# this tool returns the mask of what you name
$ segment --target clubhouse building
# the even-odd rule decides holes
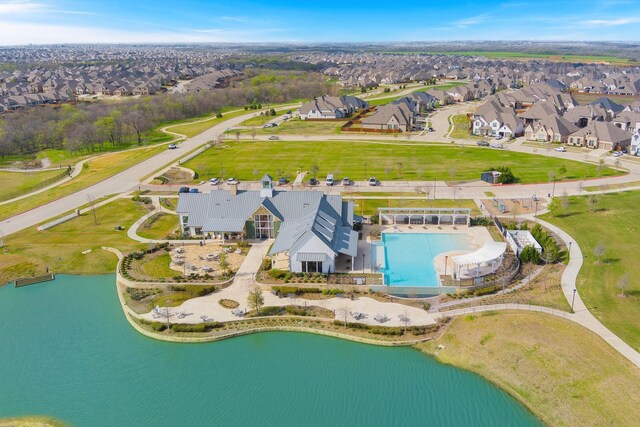
[[[274,191],[272,178],[266,174],[261,180],[261,189],[257,191],[238,191],[235,185],[229,190],[215,190],[208,193],[180,193],[177,209],[183,234],[221,239],[275,239],[268,255],[288,257],[290,272],[315,272],[328,273],[335,272],[336,258],[342,254],[352,258],[352,266],[357,253],[358,233],[353,230],[354,208],[352,201],[343,201],[341,195],[326,195],[320,191]]]

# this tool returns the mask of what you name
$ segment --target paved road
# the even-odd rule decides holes
[[[223,133],[227,128],[235,126],[253,115],[253,112],[248,114],[233,118],[215,126],[200,134],[181,143],[178,149],[165,151],[97,184],[32,210],[0,222],[0,233],[8,235],[43,222],[50,218],[63,214],[87,203],[89,196],[96,199],[112,194],[130,191],[136,188],[141,179],[150,173],[159,169],[168,164],[176,161],[188,152],[216,139],[217,135]]]

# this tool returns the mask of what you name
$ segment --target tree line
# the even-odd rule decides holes
[[[72,153],[101,151],[108,147],[124,147],[134,144],[143,144],[145,134],[163,123],[214,113],[219,113],[223,107],[242,107],[248,105],[279,103],[311,98],[330,92],[331,88],[325,77],[318,73],[288,71],[292,78],[272,79],[255,79],[233,82],[233,86],[219,89],[203,90],[194,93],[174,94],[168,93],[152,96],[115,102],[98,101],[93,103],[69,104],[36,108],[7,114],[0,116],[0,157],[34,154],[45,149],[65,149]]]

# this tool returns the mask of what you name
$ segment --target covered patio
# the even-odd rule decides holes
[[[421,225],[468,225],[471,213],[471,209],[467,208],[379,208],[380,225],[398,224]]]
[[[479,249],[470,253],[453,257],[453,271],[452,275],[454,280],[461,280],[475,278],[487,275],[496,271],[502,263],[507,245],[505,242],[487,242]]]

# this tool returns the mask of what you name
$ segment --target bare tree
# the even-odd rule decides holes
[[[589,207],[589,211],[593,213],[594,212],[596,211],[598,203],[598,199],[597,196],[592,194],[593,195],[589,195],[587,199],[587,203]]]
[[[597,260],[597,264],[600,265],[601,263],[601,258],[605,252],[606,248],[605,244],[601,241],[600,241],[593,250],[593,253]]]
[[[629,278],[627,273],[624,274],[618,279],[617,286],[620,289],[621,293],[619,296],[624,297],[626,297],[626,290],[628,289],[629,283]]]
[[[252,128],[250,133],[252,138],[252,142],[253,140],[255,143],[255,140],[257,132],[255,128]]]

